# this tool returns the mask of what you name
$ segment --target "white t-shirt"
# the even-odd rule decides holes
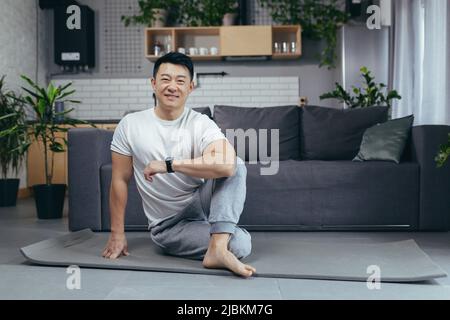
[[[181,212],[192,201],[199,186],[204,183],[204,179],[189,176],[178,172],[172,173],[156,174],[153,178],[153,182],[146,181],[143,171],[151,160],[163,160],[170,155],[176,159],[189,159],[201,157],[204,150],[211,142],[222,139],[226,139],[218,126],[208,116],[185,107],[181,116],[174,120],[162,120],[155,113],[154,108],[126,115],[119,123],[115,130],[110,150],[133,158],[134,177],[143,202],[143,209],[149,221],[149,228],[162,220]]]

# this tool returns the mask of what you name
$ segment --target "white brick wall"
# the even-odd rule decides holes
[[[0,76],[5,75],[6,87],[19,93],[21,91],[20,87],[26,84],[20,77],[22,73],[34,80],[36,79],[40,85],[45,85],[45,77],[47,70],[47,64],[46,59],[48,35],[45,29],[45,23],[49,16],[48,10],[44,11],[36,8],[38,1],[22,0],[0,0],[0,11],[1,15],[0,22]],[[20,188],[26,187],[27,180],[26,161],[20,169],[17,176],[13,171],[8,172],[7,178],[20,178]],[[38,18],[39,28],[39,35],[37,35],[36,22]]]
[[[200,83],[189,97],[186,104],[188,107],[213,106],[217,104],[223,104],[246,107],[261,107],[281,105],[297,104],[299,93],[299,78],[293,77],[201,77]],[[112,119],[120,119],[126,111],[135,110],[143,110],[153,105],[152,90],[149,79],[56,79],[52,81],[57,85],[63,85],[72,80],[76,93],[70,97],[83,102],[72,106],[76,109],[71,115],[81,119],[101,120]]]

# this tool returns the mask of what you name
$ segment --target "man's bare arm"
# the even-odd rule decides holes
[[[111,234],[107,245],[102,255],[107,258],[115,259],[122,254],[128,255],[127,243],[124,231],[125,210],[128,194],[128,184],[133,172],[132,161],[132,157],[126,156],[112,151],[112,178],[110,190],[110,197],[109,201],[110,205],[111,227]]]
[[[201,158],[174,160],[172,166],[174,171],[182,173],[190,176],[208,179],[233,176],[235,169],[236,154],[232,145],[227,140],[224,139],[211,142],[205,149]]]
[[[132,161],[132,157],[126,156],[112,151],[112,178],[110,190],[110,199],[111,229],[111,233],[124,233],[124,224],[125,210],[128,194],[128,184],[133,173]]]

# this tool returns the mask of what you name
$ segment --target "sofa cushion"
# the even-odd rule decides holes
[[[250,140],[247,135],[245,142],[245,150],[239,150],[237,143],[237,138],[229,139],[231,144],[235,147],[238,156],[247,161],[257,161],[265,159],[264,155],[270,155],[273,159],[271,144],[271,129],[279,129],[279,160],[295,159],[299,159],[299,110],[298,106],[290,106],[262,107],[256,108],[216,105],[214,108],[214,115],[213,117],[217,124],[226,135],[226,129],[243,129],[246,133],[250,133],[249,129],[256,129],[256,143],[252,141],[252,148],[255,152],[251,153],[249,149],[250,145]],[[267,144],[260,144],[260,134],[267,138]],[[266,134],[259,129],[267,129]]]
[[[386,228],[393,227],[413,229],[418,228],[419,206],[419,164],[412,162],[397,164],[390,162],[364,162],[342,161],[307,161],[310,167],[312,178],[314,182],[311,186],[312,206],[313,213],[320,213],[322,219],[321,224],[322,228],[349,228],[374,229],[382,227]]]
[[[250,165],[246,163],[247,171],[247,189],[246,198],[243,211],[238,224],[248,227],[250,225],[254,229],[263,226],[281,227],[294,226],[302,226],[306,227],[315,226],[320,224],[320,217],[317,212],[313,213],[311,210],[311,204],[310,187],[313,183],[312,177],[308,166],[305,162],[296,160],[288,160],[278,162],[279,167],[276,175],[261,175],[261,168],[267,167],[259,163]]]
[[[261,164],[247,165],[247,194],[243,212],[239,224],[251,229],[288,229],[292,228],[319,229],[351,229],[390,228],[394,227],[412,229],[417,227],[418,217],[419,167],[416,163],[408,162],[397,165],[390,162],[316,161],[302,161],[288,160],[279,162],[278,174],[265,176],[260,174]]]
[[[302,159],[307,160],[351,160],[355,157],[359,150],[363,135],[366,129],[378,123],[386,122],[388,114],[388,107],[372,107],[356,109],[336,109],[314,106],[306,106],[302,108],[301,117],[300,135],[301,145],[300,147]]]
[[[382,161],[392,161],[396,163],[399,163],[405,147],[405,145],[410,134],[411,127],[414,120],[414,115],[388,121],[384,123],[376,125],[367,129],[364,134],[358,155],[352,160],[357,161],[377,160]]]

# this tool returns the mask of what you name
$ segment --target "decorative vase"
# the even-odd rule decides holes
[[[65,196],[66,184],[42,184],[40,185],[34,185],[33,188],[37,212],[38,219],[57,219],[62,218]]]
[[[20,179],[0,179],[0,207],[15,206],[16,206],[17,197],[19,186]]]
[[[153,19],[151,27],[158,28],[165,27],[167,19],[168,13],[168,11],[164,9],[152,9],[153,13],[154,21]]]

